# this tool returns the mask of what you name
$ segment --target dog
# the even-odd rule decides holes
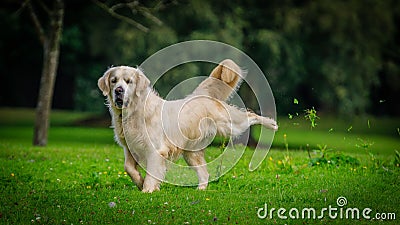
[[[167,169],[166,160],[173,160],[182,155],[189,166],[194,169],[198,177],[198,189],[203,190],[207,188],[209,176],[204,155],[204,150],[215,135],[230,137],[238,136],[252,125],[259,124],[276,131],[278,127],[276,121],[270,118],[260,116],[252,112],[230,105],[225,102],[238,88],[244,74],[238,65],[228,58],[214,68],[209,77],[199,84],[191,94],[181,100],[167,101],[161,98],[150,86],[150,81],[139,68],[121,66],[109,68],[98,81],[98,87],[107,98],[107,102],[112,119],[116,142],[124,149],[125,159],[124,168],[138,188],[144,192],[151,192],[159,190]],[[143,162],[146,170],[146,177],[142,177],[138,170],[138,162]],[[128,135],[129,145],[126,138]]]

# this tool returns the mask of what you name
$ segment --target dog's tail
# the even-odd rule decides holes
[[[245,74],[241,69],[236,63],[229,59],[224,59],[218,66],[214,68],[209,77],[199,84],[199,86],[194,90],[193,95],[204,95],[212,97],[222,101],[226,101],[239,87]]]

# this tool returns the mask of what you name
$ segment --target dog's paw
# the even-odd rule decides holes
[[[142,190],[143,193],[151,193],[155,191],[160,191],[160,188],[158,187],[144,187]]]
[[[276,121],[273,119],[265,117],[263,121],[263,125],[268,128],[274,131],[277,131],[278,130],[278,126]]]
[[[272,127],[271,126],[272,130],[277,131],[278,131],[278,125],[276,124],[271,125]]]
[[[160,186],[159,181],[148,175],[148,177],[146,177],[145,182],[144,181],[142,192],[145,193],[151,193],[155,191],[159,191],[160,190]]]
[[[206,190],[206,189],[208,185],[206,182],[205,184],[201,184],[196,188],[199,190]]]

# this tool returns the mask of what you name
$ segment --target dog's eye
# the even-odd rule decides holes
[[[117,80],[114,76],[111,80],[111,83],[116,83],[117,81]]]
[[[128,84],[132,83],[132,80],[131,79],[127,79],[126,82]]]

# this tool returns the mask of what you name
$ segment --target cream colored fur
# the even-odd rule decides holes
[[[166,101],[159,97],[155,91],[150,88],[150,82],[141,70],[125,66],[114,67],[107,70],[97,83],[99,87],[108,100],[116,141],[124,148],[125,156],[125,169],[135,184],[144,192],[152,192],[158,190],[160,183],[164,178],[166,171],[166,160],[172,160],[182,155],[188,164],[196,171],[199,182],[198,189],[205,189],[208,184],[208,174],[204,157],[204,150],[215,135],[227,137],[232,136],[238,136],[252,125],[259,124],[276,131],[278,127],[274,119],[266,118],[225,103],[231,94],[237,89],[242,77],[240,68],[231,60],[224,60],[211,72],[210,77],[205,80],[196,88],[192,94],[183,99],[172,101]],[[146,168],[146,177],[144,178],[139,174],[137,162],[143,162]],[[129,146],[124,136],[128,136]]]

